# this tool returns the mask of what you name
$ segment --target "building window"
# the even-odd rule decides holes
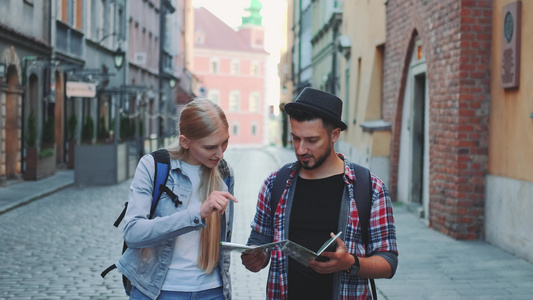
[[[238,112],[240,109],[240,96],[239,92],[235,91],[234,91],[230,93],[229,98],[229,111],[232,112]]]
[[[66,2],[67,6],[66,10],[67,14],[67,18],[66,23],[70,25],[71,27],[75,28],[76,24],[76,0],[67,0]]]
[[[254,92],[250,94],[249,101],[249,112],[250,112],[254,113],[259,112],[259,107],[260,97],[258,92]]]
[[[211,59],[210,66],[210,73],[214,74],[218,74],[219,70],[219,68],[218,59]]]
[[[256,136],[257,134],[257,126],[258,128],[257,124],[253,123],[251,127],[251,132],[252,136]]]
[[[93,30],[92,26],[93,6],[94,5],[92,0],[87,0],[87,8],[85,17],[86,25],[85,31],[87,39],[93,39]]]
[[[117,28],[119,35],[119,39],[120,41],[124,39],[125,35],[125,28],[126,22],[124,16],[124,12],[122,7],[121,6],[118,10],[118,21]]]
[[[344,101],[344,116],[343,120],[346,124],[350,125],[349,119],[350,107],[350,65],[351,61],[348,59],[346,60],[345,77],[344,86],[345,90]]]
[[[234,123],[232,126],[232,133],[233,131],[232,135],[237,136],[239,135],[239,125],[238,123]]]
[[[99,6],[97,10],[98,16],[97,21],[98,19],[98,34],[97,39],[100,40],[104,37],[105,33],[106,34],[104,25],[105,23],[105,3],[103,0],[99,2]]]
[[[195,43],[200,45],[204,43],[205,39],[205,35],[203,31],[199,30],[195,32]]]
[[[62,1],[56,1],[56,19],[59,20],[63,20],[62,13],[63,12],[62,8],[63,4],[62,6]]]
[[[239,72],[240,68],[240,65],[238,61],[235,60],[231,62],[230,67],[230,74],[233,75],[237,75],[241,72]]]
[[[259,76],[259,64],[256,62],[252,62],[251,64],[251,68],[250,72],[252,76]]]
[[[216,104],[220,106],[220,94],[218,90],[210,90],[208,94],[208,99],[215,103]]]
[[[114,41],[116,37],[111,34],[116,34],[115,27],[116,29],[115,12],[115,4],[113,3],[109,3],[108,6],[108,24],[111,24],[111,28],[110,28],[108,33],[110,36],[107,38],[108,42],[104,40],[104,43],[107,42],[107,47],[111,49],[115,49],[115,45]]]

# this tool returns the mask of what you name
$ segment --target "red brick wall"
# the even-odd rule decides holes
[[[393,199],[397,191],[398,165],[403,100],[407,71],[416,34],[422,39],[427,65],[428,94],[430,99],[430,173],[429,184],[430,196],[429,219],[431,227],[457,239],[475,239],[483,237],[484,195],[488,153],[488,123],[490,96],[489,91],[492,8],[492,0],[389,0],[387,7],[387,35],[383,79],[383,118],[392,123],[390,191]]]

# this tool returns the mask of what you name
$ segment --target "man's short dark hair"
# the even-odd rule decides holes
[[[310,121],[316,120],[317,119],[321,119],[323,123],[323,128],[330,132],[338,126],[327,120],[318,116],[315,114],[306,110],[296,108],[292,108],[290,112],[291,113],[287,112],[290,118],[295,120],[299,122]]]

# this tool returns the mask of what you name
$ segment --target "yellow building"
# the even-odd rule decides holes
[[[338,144],[338,150],[346,155],[352,161],[367,167],[387,184],[389,180],[389,157],[390,125],[382,120],[381,112],[382,106],[382,73],[384,46],[386,38],[385,21],[385,5],[380,1],[345,1],[343,8],[341,34],[337,39],[336,45],[340,60],[339,81],[340,91],[336,94],[344,101],[343,114],[344,122],[348,125],[348,129],[342,133],[341,140]]]
[[[533,229],[533,142],[533,75],[529,70],[529,66],[533,66],[533,58],[528,51],[533,45],[533,40],[529,38],[533,35],[533,1],[493,0],[492,46],[490,92],[489,154],[488,173],[486,177],[485,208],[485,232],[487,241],[528,260],[533,262],[533,237],[531,233]],[[520,60],[514,62],[518,68],[515,75],[519,75],[517,87],[504,88],[507,72],[515,72],[506,68],[509,53]],[[521,6],[518,10],[513,12],[513,6]],[[506,15],[510,9],[511,15]],[[511,42],[506,41],[510,37]]]

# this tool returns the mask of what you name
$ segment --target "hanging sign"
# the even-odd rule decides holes
[[[75,97],[92,98],[96,96],[96,87],[95,83],[83,82],[79,82],[67,81],[66,86],[66,93],[67,97]]]

